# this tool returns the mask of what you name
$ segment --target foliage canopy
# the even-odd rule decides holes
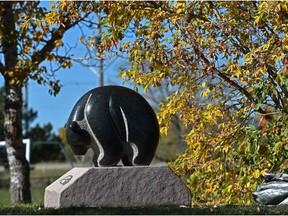
[[[288,111],[287,101],[288,91],[287,59],[288,41],[288,2],[224,2],[195,1],[183,2],[144,2],[120,1],[118,2],[81,3],[81,12],[74,2],[62,2],[55,5],[55,11],[46,14],[46,26],[58,25],[63,28],[68,26],[58,13],[64,9],[69,15],[69,20],[76,20],[83,12],[92,11],[101,13],[103,33],[100,48],[104,52],[111,52],[112,54],[127,53],[131,64],[129,69],[122,68],[120,75],[125,79],[142,86],[145,91],[152,86],[160,86],[166,83],[173,89],[165,102],[160,104],[161,109],[158,114],[162,134],[166,134],[174,114],[178,114],[181,120],[190,131],[184,136],[188,147],[170,166],[185,179],[192,192],[194,204],[223,204],[228,203],[249,204],[252,200],[251,192],[255,190],[265,172],[287,172],[288,131],[287,127]],[[23,31],[30,26],[23,23]],[[52,42],[57,46],[61,45],[56,40]],[[53,55],[48,55],[53,59]]]
[[[152,86],[160,86],[164,81],[174,89],[161,106],[158,116],[162,134],[166,133],[173,116],[178,113],[182,122],[190,129],[185,137],[187,148],[171,166],[177,173],[187,180],[187,184],[192,190],[194,204],[206,203],[221,204],[230,203],[249,204],[252,200],[251,192],[255,190],[265,172],[287,172],[288,128],[287,130],[288,96],[287,54],[288,48],[288,2],[208,2],[204,1],[190,2],[144,2],[122,1],[120,2],[103,2],[98,6],[103,15],[102,21],[106,31],[103,35],[102,50],[127,53],[131,64],[129,69],[122,68],[120,75],[125,79],[142,86],[146,90]],[[127,33],[132,37],[127,40]]]

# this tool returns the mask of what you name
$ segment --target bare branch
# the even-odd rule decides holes
[[[5,70],[5,67],[1,61],[0,64],[0,72],[3,76],[5,74],[3,74]]]

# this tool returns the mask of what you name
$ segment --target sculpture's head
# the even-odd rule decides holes
[[[85,96],[79,100],[73,108],[65,126],[66,130],[66,138],[68,143],[71,147],[72,151],[77,155],[85,155],[88,150],[90,146],[91,142],[91,137],[89,133],[87,131],[87,123],[84,119],[84,114],[85,106],[87,99]]]
[[[89,133],[83,128],[81,128],[77,121],[68,121],[66,125],[66,133],[67,141],[70,145],[74,154],[78,155],[82,155],[86,154],[87,151],[91,142],[91,139]]]

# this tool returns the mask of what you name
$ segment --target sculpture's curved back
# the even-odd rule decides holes
[[[153,159],[159,140],[159,125],[155,114],[153,110],[146,100],[137,92],[125,87],[117,86],[103,86],[91,90],[82,96],[75,105],[68,119],[66,126],[66,134],[67,140],[75,155],[84,155],[90,147],[94,152],[93,162],[95,166],[112,166],[117,165],[120,160],[126,165],[149,165]]]

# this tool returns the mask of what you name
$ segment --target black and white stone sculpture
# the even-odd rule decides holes
[[[159,126],[155,113],[146,100],[138,93],[128,88],[117,86],[106,86],[93,89],[82,96],[75,105],[68,119],[66,126],[66,137],[74,153],[78,155],[84,155],[90,147],[93,149],[94,155],[93,161],[96,167],[74,168],[69,171],[51,184],[45,189],[44,202],[44,206],[48,208],[93,207],[134,207],[179,206],[183,205],[187,206],[191,206],[191,193],[183,181],[167,166],[145,166],[150,164],[154,156],[159,140]],[[125,166],[116,166],[121,159]]]
[[[103,86],[91,90],[82,96],[75,105],[70,115],[66,124],[66,137],[75,155],[84,155],[90,147],[94,153],[93,161],[95,166],[116,166],[121,159],[125,166],[142,165],[149,165],[153,159],[159,140],[159,125],[155,114],[153,110],[146,100],[137,92],[125,87],[117,86]]]

